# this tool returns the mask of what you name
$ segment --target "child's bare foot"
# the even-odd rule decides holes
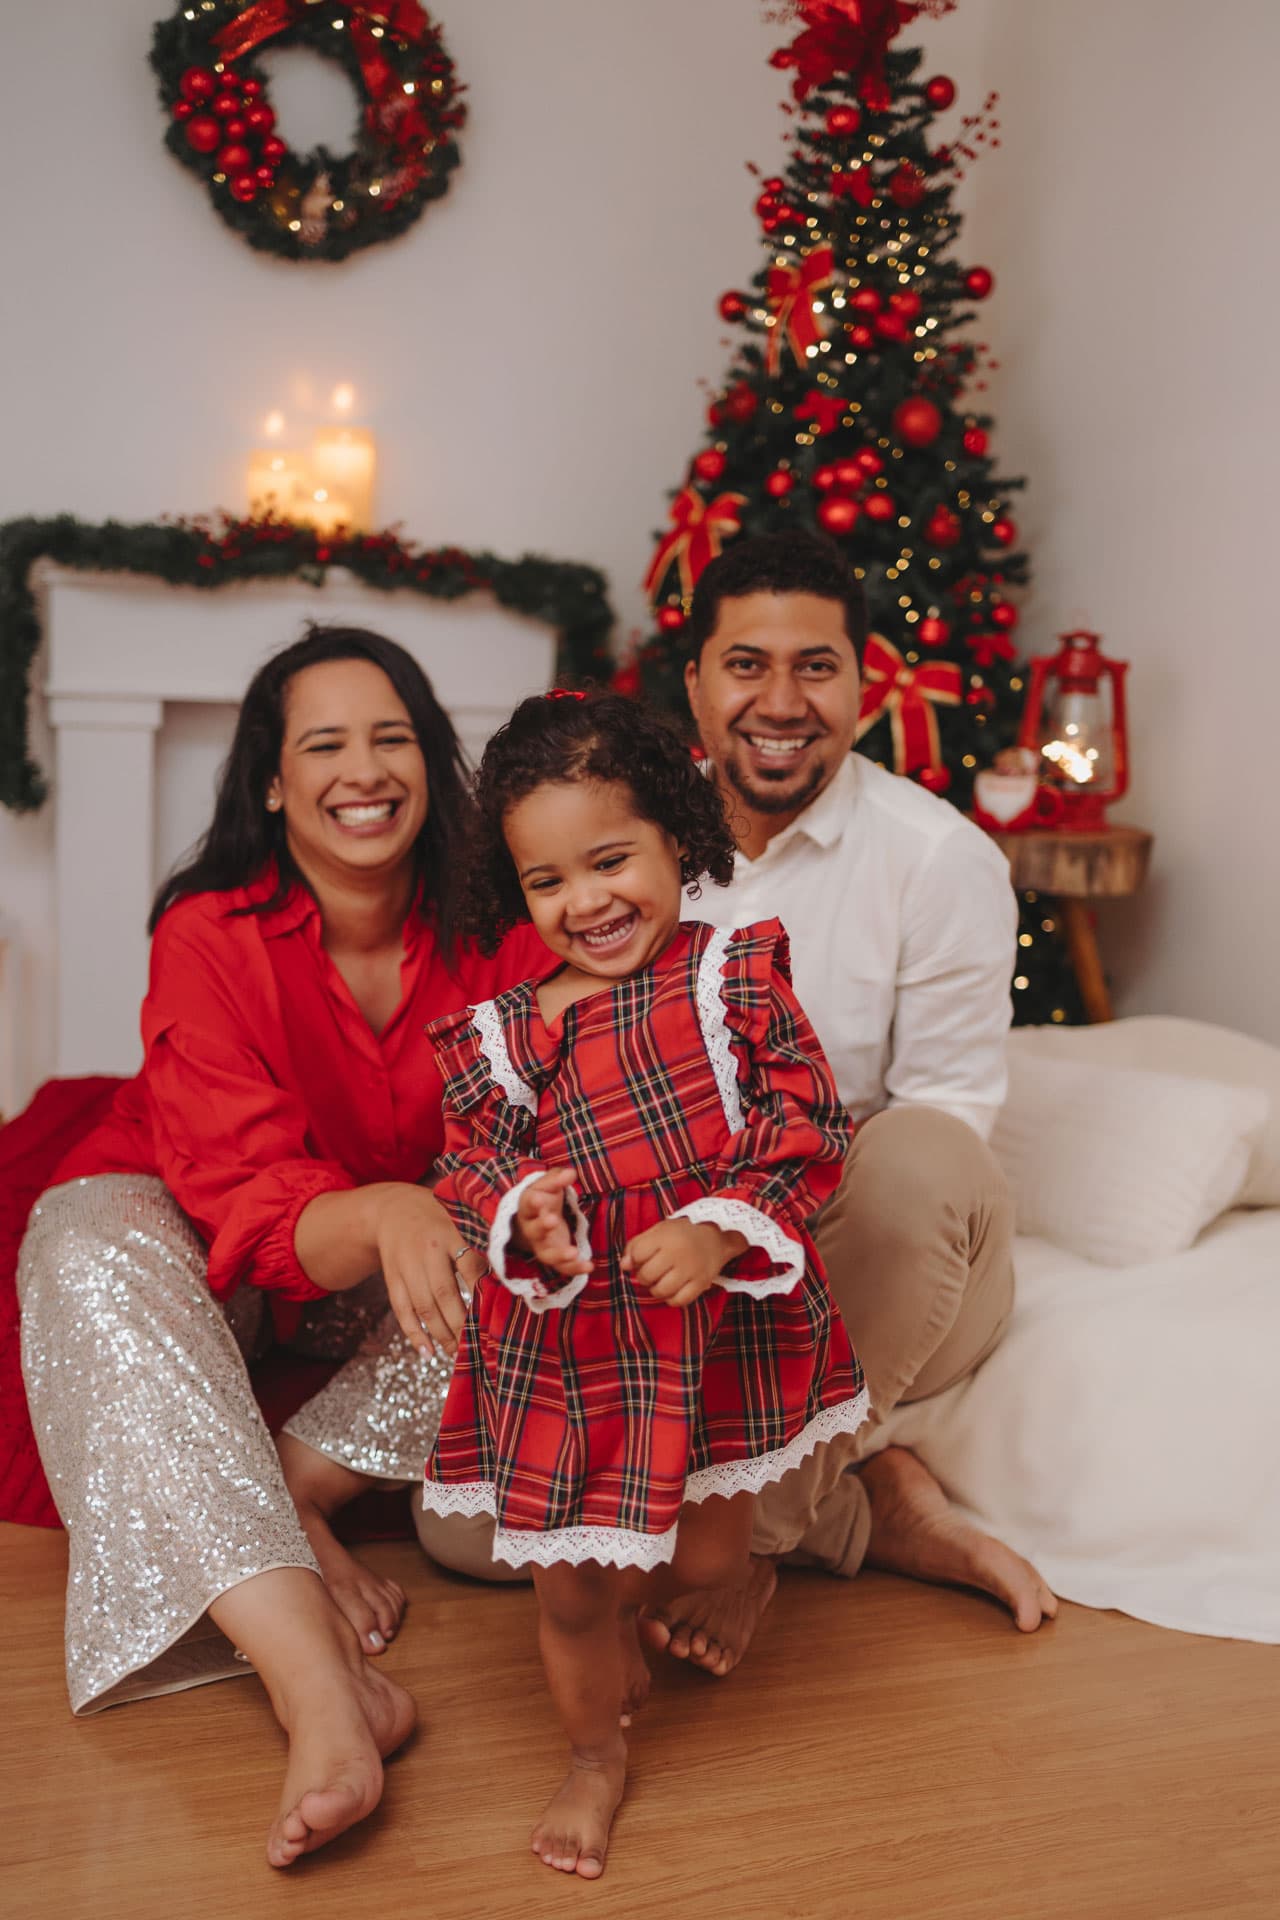
[[[629,1609],[620,1616],[619,1624],[622,1655],[623,1679],[621,1725],[627,1728],[631,1723],[632,1717],[647,1704],[651,1685],[651,1675],[639,1637],[637,1609]]]
[[[532,1849],[545,1864],[560,1871],[594,1879],[603,1874],[612,1820],[623,1795],[626,1763],[625,1746],[619,1734],[616,1748],[592,1754],[573,1752],[569,1774],[530,1836]]]
[[[285,1717],[291,1747],[279,1812],[268,1839],[267,1858],[271,1866],[288,1867],[303,1853],[316,1850],[372,1811],[382,1794],[383,1758],[404,1743],[414,1726],[417,1711],[408,1692],[361,1661],[349,1684],[303,1693],[296,1713]]]
[[[740,1582],[733,1586],[691,1593],[643,1611],[640,1626],[645,1645],[691,1662],[716,1677],[725,1677],[742,1659],[778,1584],[774,1561],[752,1555]]]
[[[379,1578],[360,1563],[334,1535],[331,1516],[374,1482],[314,1449],[287,1432],[280,1433],[276,1443],[285,1479],[301,1525],[335,1604],[357,1632],[363,1652],[380,1656],[400,1625],[406,1605],[406,1595],[396,1582]]]

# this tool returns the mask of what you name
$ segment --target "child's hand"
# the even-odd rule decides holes
[[[566,1212],[566,1191],[574,1179],[570,1170],[554,1170],[524,1188],[517,1205],[515,1224],[517,1242],[538,1262],[567,1279],[590,1271],[590,1263],[579,1254]]]
[[[621,1265],[652,1298],[680,1308],[687,1307],[714,1284],[726,1267],[746,1249],[748,1243],[742,1233],[725,1231],[710,1223],[696,1223],[684,1218],[672,1218],[634,1237],[626,1247]]]

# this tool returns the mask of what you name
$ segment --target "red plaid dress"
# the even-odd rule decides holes
[[[851,1130],[817,1040],[791,990],[786,934],[775,920],[731,934],[687,923],[650,967],[542,1022],[532,981],[430,1026],[445,1083],[443,1177],[435,1189],[468,1243],[486,1252],[491,1265],[467,1317],[439,1436],[425,1474],[424,1503],[430,1511],[495,1514],[495,1557],[511,1564],[596,1561],[649,1568],[671,1558],[681,1503],[763,1487],[834,1435],[854,1431],[867,1413],[864,1383],[804,1224],[838,1183]],[[619,1266],[631,1237],[677,1213],[743,1232],[749,1250],[687,1310],[653,1301]],[[571,1219],[592,1271],[565,1283],[509,1246],[519,1192],[549,1168],[573,1170]]]

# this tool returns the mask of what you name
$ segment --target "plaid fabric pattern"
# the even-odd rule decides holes
[[[585,1289],[566,1308],[535,1313],[490,1274],[482,1283],[467,1321],[426,1488],[489,1485],[501,1529],[542,1531],[586,1526],[660,1535],[675,1525],[690,1473],[773,1454],[795,1441],[820,1414],[856,1400],[863,1382],[804,1225],[838,1183],[851,1130],[816,1038],[790,987],[786,935],[775,920],[732,935],[720,990],[738,1074],[744,1126],[730,1133],[695,997],[699,964],[713,929],[686,923],[653,966],[570,1007],[547,1026],[538,1013],[533,982],[503,993],[495,1000],[519,1097],[499,1084],[470,1012],[447,1016],[429,1029],[444,1074],[446,1143],[437,1193],[470,1243],[485,1250],[498,1203],[514,1182],[545,1167],[572,1168],[595,1262]],[[629,1238],[708,1194],[742,1201],[777,1224],[806,1251],[804,1277],[790,1293],[763,1298],[713,1287],[687,1311],[652,1302],[618,1265]],[[775,1270],[767,1254],[754,1247],[735,1264],[732,1276],[753,1278]]]

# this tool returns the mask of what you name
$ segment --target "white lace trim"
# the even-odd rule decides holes
[[[491,1270],[504,1286],[523,1301],[535,1313],[563,1309],[583,1291],[590,1276],[584,1272],[552,1290],[537,1276],[510,1276],[507,1271],[506,1258],[521,1193],[531,1184],[544,1176],[545,1169],[537,1168],[510,1187],[499,1202],[489,1236],[488,1253]],[[588,1262],[592,1256],[586,1220],[578,1204],[576,1190],[572,1186],[566,1190],[566,1200],[573,1223],[576,1250]]]
[[[491,1000],[472,1007],[470,1011],[482,1050],[494,1079],[509,1103],[536,1115],[537,1100],[532,1088],[518,1075],[511,1060],[499,1011],[495,1002]]]
[[[738,1084],[737,1065],[732,1046],[723,996],[723,975],[732,936],[727,931],[718,929],[710,936],[699,963],[695,991],[696,1005],[704,1043],[716,1081],[730,1134],[740,1133],[745,1123]]]
[[[717,1284],[727,1292],[744,1294],[760,1299],[791,1292],[804,1274],[806,1255],[804,1245],[785,1232],[778,1222],[743,1200],[713,1194],[699,1198],[679,1209],[669,1217],[714,1224],[724,1230],[741,1232],[750,1243],[763,1251],[782,1271],[754,1279],[720,1276]]]
[[[493,1559],[508,1565],[581,1564],[589,1560],[617,1567],[636,1567],[647,1570],[670,1562],[676,1546],[677,1527],[656,1535],[598,1525],[545,1530],[495,1528]],[[787,1445],[766,1455],[717,1465],[691,1473],[685,1483],[684,1500],[697,1504],[711,1496],[729,1497],[742,1491],[756,1493],[800,1464],[820,1444],[857,1430],[869,1414],[869,1397],[865,1387],[855,1398],[819,1412]],[[424,1480],[423,1508],[441,1515],[496,1515],[493,1484],[489,1482],[447,1484]]]

